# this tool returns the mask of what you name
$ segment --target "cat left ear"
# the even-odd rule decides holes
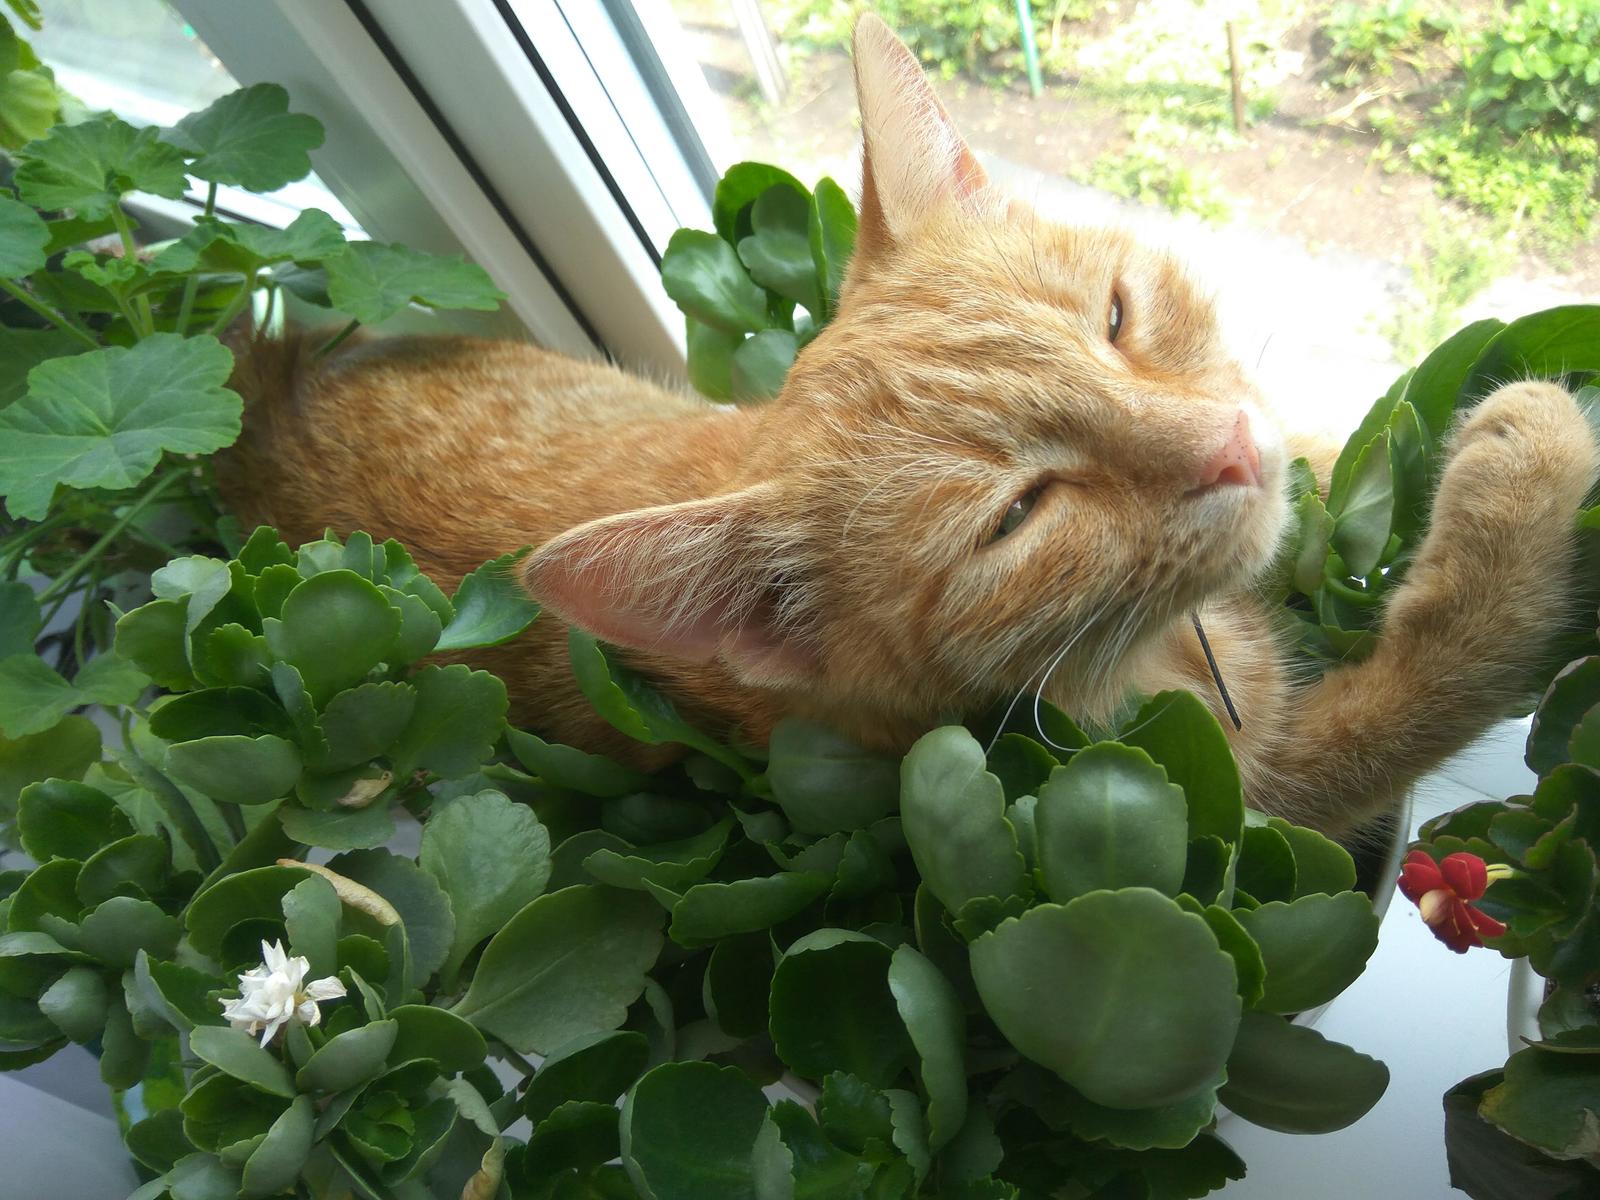
[[[817,670],[814,652],[782,625],[777,597],[783,564],[773,561],[772,539],[761,536],[772,489],[760,486],[725,496],[622,513],[580,525],[539,548],[523,567],[523,582],[530,594],[559,617],[615,645],[697,663],[722,658],[745,682],[759,686],[797,685]]]
[[[863,178],[858,238],[861,248],[883,250],[905,236],[932,211],[951,201],[968,201],[987,185],[986,173],[956,129],[912,53],[881,19],[870,13],[859,18],[853,40],[855,76],[864,137]]]

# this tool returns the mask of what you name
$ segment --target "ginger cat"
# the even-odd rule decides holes
[[[759,741],[787,713],[821,718],[869,746],[900,752],[927,727],[974,713],[1031,685],[1072,714],[1105,715],[1130,692],[1189,686],[1223,714],[1187,613],[1199,610],[1244,723],[1230,734],[1252,804],[1336,832],[1352,829],[1497,718],[1569,592],[1564,566],[1573,513],[1596,471],[1597,446],[1570,395],[1552,384],[1510,383],[1488,397],[1456,431],[1424,546],[1386,614],[1376,653],[1310,684],[1293,680],[1267,610],[1248,590],[1280,538],[1287,462],[1305,452],[1325,475],[1335,449],[1287,441],[1258,391],[1222,349],[1211,306],[1174,261],[1115,232],[1055,226],[992,190],[908,51],[877,18],[863,17],[855,35],[856,74],[866,144],[859,238],[836,319],[801,353],[776,401],[735,410],[525,345],[455,338],[367,340],[313,365],[307,338],[257,344],[233,382],[247,400],[244,438],[220,465],[225,497],[245,523],[270,522],[295,541],[318,537],[325,526],[399,538],[443,587],[488,558],[532,543],[523,578],[547,612],[521,640],[469,657],[506,679],[516,719],[567,743],[652,766],[673,755],[628,741],[595,715],[572,682],[563,620],[613,643],[705,727]]]

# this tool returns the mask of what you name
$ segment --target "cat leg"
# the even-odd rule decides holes
[[[1387,605],[1376,650],[1364,663],[1337,668],[1294,697],[1295,715],[1240,758],[1253,804],[1331,830],[1349,829],[1391,805],[1415,780],[1483,733],[1526,686],[1529,669],[1560,620],[1571,591],[1573,519],[1600,462],[1593,434],[1571,395],[1553,384],[1527,382],[1503,385],[1466,416],[1456,432],[1433,506],[1431,524],[1405,581]]]

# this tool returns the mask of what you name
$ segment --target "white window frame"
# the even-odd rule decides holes
[[[509,296],[507,308],[540,345],[578,355],[606,355],[655,375],[683,376],[683,318],[660,289],[656,248],[636,231],[638,208],[650,212],[647,232],[668,232],[667,223],[708,224],[704,190],[689,168],[657,156],[664,144],[650,145],[656,171],[647,182],[627,156],[642,158],[630,133],[624,146],[613,125],[605,134],[608,156],[595,163],[560,108],[567,98],[553,95],[496,0],[226,0],[175,0],[175,6],[240,82],[275,81],[288,88],[296,108],[316,115],[328,129],[327,143],[312,155],[318,173],[371,236],[442,253],[463,252],[485,267]],[[564,47],[568,59],[602,58],[615,70],[628,60],[613,26],[594,22],[597,0],[570,0],[584,29],[583,55],[575,56],[567,23],[522,30],[544,60]],[[601,166],[631,183],[623,204],[607,185]],[[564,61],[560,87],[584,87],[571,62]],[[638,107],[648,95],[638,78],[627,102]],[[585,91],[585,134],[596,96]],[[451,324],[482,327],[467,314]]]

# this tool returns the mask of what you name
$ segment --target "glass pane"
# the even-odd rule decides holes
[[[111,110],[135,125],[169,125],[240,86],[173,7],[164,0],[39,0],[44,28],[27,36],[39,57],[55,71],[59,84],[92,111]],[[359,224],[315,174],[266,198],[225,188],[219,202],[224,211],[268,224],[284,225],[307,206],[323,209],[354,231]]]
[[[1069,222],[1116,222],[1178,250],[1217,291],[1226,332],[1237,355],[1296,424],[1345,434],[1402,369],[1471,318],[1512,315],[1600,296],[1600,250],[1591,223],[1600,206],[1592,122],[1600,89],[1565,73],[1551,89],[1531,85],[1526,107],[1503,103],[1472,115],[1463,63],[1492,64],[1494,39],[1522,18],[1500,4],[1435,0],[1036,0],[1031,11],[1038,89],[1031,88],[1023,27],[1011,0],[670,0],[672,51],[700,65],[698,117],[718,166],[747,158],[779,163],[810,182],[827,173],[852,191],[858,184],[859,133],[848,48],[856,14],[875,9],[911,43],[956,122],[996,180],[1052,217]],[[1546,45],[1591,43],[1600,33],[1600,6],[1578,4],[1575,30],[1526,34]],[[1235,127],[1230,27],[1243,125]],[[1549,111],[1561,96],[1572,114]]]

